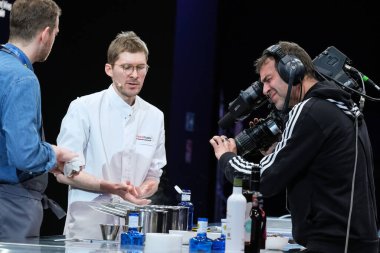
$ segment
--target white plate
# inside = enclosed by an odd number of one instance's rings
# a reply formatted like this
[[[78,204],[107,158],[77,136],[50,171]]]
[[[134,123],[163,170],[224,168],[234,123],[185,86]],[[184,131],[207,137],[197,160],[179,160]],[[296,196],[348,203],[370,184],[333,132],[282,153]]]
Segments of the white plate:
[[[182,235],[182,244],[189,244],[189,240],[197,235],[197,232],[192,231],[174,230],[169,230],[169,234],[177,234]],[[220,237],[221,235],[221,233],[209,232],[207,232],[207,237],[213,240]]]
[[[267,249],[278,250],[282,250],[288,243],[289,239],[288,237],[276,236],[267,236],[265,244],[265,248]]]

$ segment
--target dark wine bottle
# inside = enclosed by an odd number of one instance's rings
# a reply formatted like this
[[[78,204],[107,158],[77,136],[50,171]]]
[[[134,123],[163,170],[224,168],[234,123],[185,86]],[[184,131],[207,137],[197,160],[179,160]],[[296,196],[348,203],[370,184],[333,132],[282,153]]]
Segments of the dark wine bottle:
[[[261,249],[265,249],[266,245],[267,232],[266,225],[267,220],[265,211],[264,210],[263,198],[261,193],[259,193],[258,196],[259,203],[259,207],[261,214],[262,219],[261,228],[261,236],[260,247]]]
[[[266,228],[266,220],[265,213],[261,207],[260,209],[260,205],[259,203],[261,196],[262,195],[258,192],[254,192],[252,195],[252,206],[250,215],[251,219],[251,233],[250,242],[248,250],[249,253],[259,253],[264,241],[265,242],[265,238],[263,238],[264,231],[266,231],[265,226]],[[264,244],[265,247],[265,243]]]

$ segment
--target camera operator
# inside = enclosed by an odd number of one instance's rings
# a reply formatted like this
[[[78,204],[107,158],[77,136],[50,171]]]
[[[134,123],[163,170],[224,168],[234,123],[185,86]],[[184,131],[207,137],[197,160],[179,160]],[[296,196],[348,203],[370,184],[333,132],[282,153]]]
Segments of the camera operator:
[[[261,171],[260,190],[264,197],[270,197],[286,189],[288,198],[292,221],[293,237],[297,243],[306,247],[308,252],[319,253],[330,253],[357,252],[378,253],[378,242],[375,191],[373,172],[373,155],[370,141],[363,116],[347,92],[328,81],[319,81],[310,56],[296,43],[281,41],[267,49],[263,53],[255,62],[256,70],[263,85],[263,92],[279,111],[289,112],[287,121],[282,133],[281,139],[274,147],[272,152],[264,156],[260,162]],[[214,136],[210,141],[221,169],[229,180],[234,173],[250,174],[253,164],[237,154],[235,139],[222,136]]]

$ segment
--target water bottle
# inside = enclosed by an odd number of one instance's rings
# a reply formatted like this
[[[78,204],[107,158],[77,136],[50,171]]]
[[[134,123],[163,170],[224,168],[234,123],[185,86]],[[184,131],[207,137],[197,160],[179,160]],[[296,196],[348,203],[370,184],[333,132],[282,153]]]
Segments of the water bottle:
[[[196,253],[200,252],[205,253],[211,253],[212,241],[211,239],[207,237],[208,218],[198,218],[197,227],[197,235],[189,240],[189,252],[192,253]]]
[[[191,231],[193,226],[193,222],[194,206],[191,201],[191,191],[189,190],[183,189],[180,198],[180,203],[177,205],[182,206],[184,206],[189,208],[187,230]]]
[[[245,221],[245,213],[247,202],[246,198],[242,195],[242,179],[235,176],[233,184],[233,190],[232,194],[228,197],[227,202],[227,228],[225,249],[226,253],[237,253],[244,252],[245,238],[245,229],[244,225]]]
[[[145,236],[144,234],[139,232],[138,230],[139,226],[138,227],[139,217],[139,213],[135,212],[131,212],[128,216],[128,221],[129,219],[128,226],[128,231],[126,232],[121,233],[121,235],[120,244],[121,248],[127,248],[133,246],[144,246]]]
[[[220,237],[215,239],[212,243],[212,252],[215,253],[224,253],[225,251],[226,230],[226,219],[221,219],[221,235]]]

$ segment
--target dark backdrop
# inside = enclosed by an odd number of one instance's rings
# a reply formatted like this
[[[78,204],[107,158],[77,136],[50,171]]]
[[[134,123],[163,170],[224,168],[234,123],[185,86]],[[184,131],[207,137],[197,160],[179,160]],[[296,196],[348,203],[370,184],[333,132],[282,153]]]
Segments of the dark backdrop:
[[[110,0],[105,2],[56,0],[64,11],[60,21],[60,32],[47,63],[35,63],[35,70],[40,79],[43,99],[43,112],[46,136],[49,142],[55,143],[61,121],[71,100],[77,97],[107,88],[111,81],[104,73],[107,47],[116,34],[122,31],[133,30],[147,43],[150,51],[149,65],[151,66],[141,96],[162,110],[165,115],[168,161],[156,201],[167,204],[176,204],[174,185],[193,190],[192,200],[195,206],[195,218],[201,216],[209,217],[211,222],[220,220],[225,214],[225,201],[233,188],[216,169],[216,160],[208,140],[215,134],[221,133],[217,125],[221,109],[226,110],[227,104],[259,77],[254,73],[253,62],[266,47],[281,40],[288,40],[299,43],[313,58],[329,46],[335,46],[352,60],[354,66],[375,81],[380,82],[380,74],[377,70],[379,38],[376,34],[380,25],[373,6],[359,2],[350,5],[332,1],[309,3],[307,8],[290,2],[276,3],[265,1],[206,1],[198,0],[158,1]],[[376,168],[379,164],[380,136],[378,132],[380,124],[378,114],[379,103],[367,101],[364,110],[374,150]],[[67,187],[59,184],[51,176],[47,193],[66,209],[67,206]],[[284,193],[264,201],[269,216],[286,214]],[[64,220],[59,221],[47,210],[41,233],[47,235],[62,233]],[[0,18],[0,42],[5,42],[8,34],[6,18]],[[368,93],[376,98],[380,94],[368,87]],[[377,186],[379,181],[378,168],[375,172]],[[244,121],[241,127],[248,127]],[[252,156],[253,161],[260,156]]]

